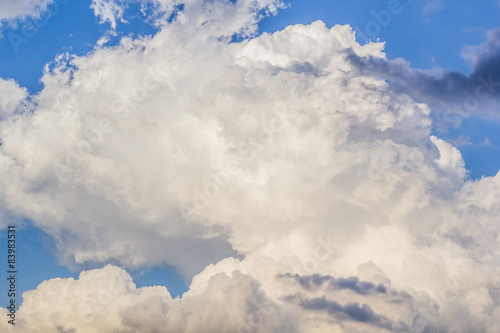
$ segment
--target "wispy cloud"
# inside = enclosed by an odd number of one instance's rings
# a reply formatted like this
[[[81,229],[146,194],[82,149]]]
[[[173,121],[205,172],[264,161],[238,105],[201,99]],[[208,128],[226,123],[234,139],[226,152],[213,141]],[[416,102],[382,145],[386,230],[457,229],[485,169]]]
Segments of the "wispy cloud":
[[[426,15],[440,11],[442,11],[445,7],[443,0],[427,0],[423,6],[422,8],[422,12],[425,16]]]
[[[47,6],[53,3],[54,0],[18,0],[14,1],[0,1],[0,22],[7,24],[15,24],[17,20],[22,20],[28,17],[39,17],[42,12],[46,10]],[[0,28],[2,27],[0,24]],[[60,0],[63,1],[67,0]]]

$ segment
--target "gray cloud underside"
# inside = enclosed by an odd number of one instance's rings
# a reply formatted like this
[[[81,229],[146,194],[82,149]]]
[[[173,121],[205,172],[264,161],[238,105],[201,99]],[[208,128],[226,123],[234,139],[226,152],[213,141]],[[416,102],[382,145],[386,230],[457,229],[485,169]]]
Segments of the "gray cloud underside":
[[[366,75],[372,75],[389,81],[397,88],[419,100],[433,106],[436,112],[440,111],[446,113],[446,115],[455,114],[462,116],[469,116],[473,114],[482,113],[498,114],[500,98],[500,28],[489,32],[487,41],[483,44],[465,49],[464,56],[470,60],[472,65],[472,71],[469,75],[444,69],[436,70],[427,70],[411,69],[408,63],[402,59],[391,60],[369,57],[362,57],[350,52],[348,58],[351,63],[362,73]]]

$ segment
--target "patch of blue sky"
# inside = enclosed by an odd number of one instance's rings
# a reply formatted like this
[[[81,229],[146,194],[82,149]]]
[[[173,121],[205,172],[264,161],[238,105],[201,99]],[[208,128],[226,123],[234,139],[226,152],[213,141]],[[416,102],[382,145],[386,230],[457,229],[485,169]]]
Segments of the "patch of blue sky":
[[[54,242],[51,236],[50,236],[38,228],[33,227],[29,222],[25,221],[22,223],[10,223],[16,226],[16,267],[17,274],[16,289],[17,305],[21,304],[22,294],[26,291],[34,289],[42,282],[46,280],[58,277],[67,278],[77,278],[79,273],[70,271],[68,268],[60,264],[54,253]],[[6,253],[7,243],[7,230],[3,228],[0,232],[0,247],[3,253]],[[6,278],[0,278],[0,290],[5,291],[9,290],[9,283]],[[8,301],[7,292],[0,293],[0,306],[6,307]],[[0,264],[0,268],[4,276],[8,270],[6,254]]]
[[[57,278],[72,278],[77,279],[80,273],[80,270],[72,270],[61,264],[55,254],[55,243],[53,238],[40,229],[35,227],[28,221],[21,222],[17,221],[17,223],[10,223],[16,226],[16,269],[17,273],[16,290],[17,304],[20,305],[22,300],[22,295],[25,291],[36,289],[39,284],[46,280]],[[163,265],[147,269],[135,270],[127,270],[138,287],[158,285],[166,286],[173,297],[179,296],[188,290],[186,283],[173,267]],[[7,228],[0,230],[0,248],[6,249],[7,239]],[[0,293],[0,306],[5,308],[10,299],[6,292]],[[0,290],[5,291],[9,290],[9,282],[5,277],[0,280]],[[8,271],[7,263],[6,259],[0,261],[0,268],[3,273]],[[100,268],[107,264],[100,263],[95,265],[89,264],[89,268]]]

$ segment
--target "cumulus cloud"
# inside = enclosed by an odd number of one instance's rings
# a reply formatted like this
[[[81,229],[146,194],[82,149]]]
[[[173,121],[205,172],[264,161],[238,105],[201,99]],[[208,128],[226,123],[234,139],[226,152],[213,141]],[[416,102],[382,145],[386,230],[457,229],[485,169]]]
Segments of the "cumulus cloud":
[[[80,270],[110,263],[129,269],[166,263],[176,268],[190,284],[189,292],[173,300],[165,287],[136,288],[127,272],[114,266],[82,272],[79,279],[53,279],[26,293],[18,314],[20,331],[101,332],[345,332],[498,330],[500,311],[495,300],[500,285],[497,244],[500,188],[500,175],[469,181],[460,152],[444,140],[431,136],[431,109],[404,91],[360,68],[369,62],[388,64],[381,42],[359,46],[349,25],[327,28],[323,22],[294,26],[237,43],[229,43],[226,37],[235,33],[252,32],[260,11],[278,4],[272,1],[192,2],[153,37],[123,39],[118,47],[98,47],[87,56],[62,56],[45,70],[43,90],[26,104],[21,89],[11,82],[6,84],[19,96],[1,95],[0,105],[9,105],[7,115],[0,123],[0,201],[7,215],[27,218],[54,238],[61,261]],[[210,18],[224,16],[233,25],[225,25]]]
[[[29,332],[34,330],[46,332],[210,332],[295,332],[294,328],[287,323],[292,319],[287,319],[261,289],[258,281],[236,270],[229,276],[223,273],[215,275],[211,278],[206,288],[195,295],[191,295],[192,291],[184,294],[182,300],[178,298],[172,299],[167,289],[162,286],[136,288],[130,276],[123,270],[116,267],[108,266],[98,270],[81,272],[79,279],[55,279],[44,282],[34,290],[24,293],[24,301],[19,311],[25,319],[14,326],[10,325],[4,332]],[[274,316],[260,326],[258,316],[249,316],[254,310],[266,307]],[[62,291],[54,294],[55,290]]]

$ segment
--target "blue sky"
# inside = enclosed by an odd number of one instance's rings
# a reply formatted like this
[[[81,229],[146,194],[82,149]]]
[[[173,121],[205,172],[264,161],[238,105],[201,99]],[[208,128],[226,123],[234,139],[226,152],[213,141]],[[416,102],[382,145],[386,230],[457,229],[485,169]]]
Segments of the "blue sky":
[[[386,42],[385,51],[389,59],[401,57],[409,61],[412,67],[418,69],[428,69],[439,67],[467,74],[471,71],[470,63],[462,57],[462,50],[468,45],[478,45],[485,42],[487,32],[499,27],[500,5],[497,0],[487,0],[480,2],[458,0],[428,1],[401,1],[402,12],[391,16],[388,26],[381,27],[376,37]],[[17,28],[4,26],[0,40],[0,77],[5,79],[12,78],[32,94],[38,93],[43,87],[40,81],[44,66],[54,60],[57,55],[66,52],[77,55],[84,55],[92,51],[98,40],[111,29],[108,23],[100,24],[90,8],[91,0],[71,0],[61,6],[57,13],[24,43],[18,45],[18,53],[8,38],[14,34],[22,36],[26,21],[19,23]],[[383,0],[324,0],[302,1],[288,1],[288,8],[280,10],[277,16],[265,18],[259,24],[259,31],[272,33],[294,24],[307,24],[321,19],[330,27],[336,24],[349,24],[362,34],[367,24],[376,20],[372,13],[387,9],[387,1]],[[487,118],[474,115],[463,120],[460,126],[434,129],[434,133],[439,137],[455,143],[462,153],[471,179],[479,179],[484,176],[494,176],[500,168],[500,122],[493,117]],[[50,236],[31,226],[31,221],[26,221],[18,226],[19,289],[23,291],[33,289],[42,281],[56,277],[77,277],[79,273],[60,264],[54,254],[55,245]],[[138,286],[161,284],[166,285],[173,295],[179,295],[187,290],[185,282],[172,268],[164,266],[130,272]],[[118,23],[116,34],[107,45],[116,44],[122,36],[154,35],[156,29],[144,21],[144,15],[140,13],[138,6],[131,6],[124,16],[128,23]],[[5,290],[6,282],[1,279],[0,290]],[[2,303],[7,301],[2,291]],[[4,231],[0,236],[2,240],[6,237]]]

